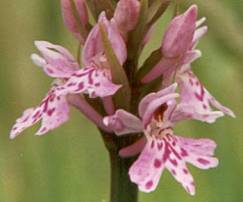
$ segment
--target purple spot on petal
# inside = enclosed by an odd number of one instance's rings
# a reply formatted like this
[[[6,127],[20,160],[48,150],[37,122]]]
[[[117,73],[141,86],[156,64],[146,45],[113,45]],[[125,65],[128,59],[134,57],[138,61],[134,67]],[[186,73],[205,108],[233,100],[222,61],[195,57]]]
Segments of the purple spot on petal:
[[[176,172],[173,168],[171,171],[174,176],[176,175]]]
[[[183,157],[188,156],[188,155],[187,151],[182,148],[181,149],[181,156]]]
[[[158,142],[157,144],[158,150],[161,150],[163,147],[163,143],[162,142]]]
[[[169,159],[171,163],[175,166],[179,165],[178,164],[177,160],[173,159]]]
[[[188,170],[184,168],[183,169],[184,174],[188,174]]]
[[[162,163],[161,162],[159,159],[155,159],[154,162],[154,167],[156,168],[160,168]]]
[[[198,158],[197,161],[202,164],[205,165],[211,164],[210,163],[208,160],[200,158]]]
[[[145,186],[146,186],[146,189],[150,189],[153,185],[153,181],[151,180],[147,182]]]
[[[150,148],[151,146],[151,150],[154,146],[154,140],[152,140],[151,144]]]
[[[52,116],[53,112],[54,114],[55,108],[52,109],[48,110],[47,113],[48,116]]]

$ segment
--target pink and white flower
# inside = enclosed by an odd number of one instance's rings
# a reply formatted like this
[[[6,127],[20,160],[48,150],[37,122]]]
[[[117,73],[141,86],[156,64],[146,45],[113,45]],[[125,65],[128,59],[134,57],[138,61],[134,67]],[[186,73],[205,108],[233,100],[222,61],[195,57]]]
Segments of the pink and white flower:
[[[198,42],[207,31],[207,26],[202,26],[206,19],[202,18],[196,22],[197,14],[197,6],[192,5],[185,13],[174,18],[167,29],[163,41],[161,48],[162,54],[163,56],[161,60],[142,80],[142,82],[146,83],[161,75],[163,76],[163,82],[162,86],[165,87],[176,81],[179,85],[180,97],[181,98],[180,107],[188,115],[192,116],[192,118],[210,123],[214,122],[218,118],[226,114],[232,117],[235,117],[234,113],[229,109],[220,104],[206,89],[201,83],[191,69],[191,63],[200,57],[201,57],[201,51],[195,49]],[[213,111],[212,107],[217,109],[220,111]]]
[[[44,41],[36,41],[35,44],[42,55],[42,57],[36,54],[32,54],[32,59],[37,66],[41,66],[47,75],[58,79],[41,103],[38,107],[26,110],[22,116],[16,122],[11,131],[10,137],[14,138],[22,132],[26,128],[32,126],[40,120],[42,120],[42,124],[41,128],[36,134],[41,135],[59,126],[68,120],[69,105],[67,96],[70,95],[88,94],[91,98],[111,96],[117,92],[122,85],[114,84],[113,85],[111,76],[110,67],[107,61],[102,44],[99,29],[99,25],[96,25],[91,32],[85,44],[82,57],[84,68],[79,69],[79,65],[67,49],[57,45]],[[126,48],[122,38],[119,33],[107,19],[104,14],[101,14],[99,22],[104,24],[116,56],[122,65],[126,59]],[[80,103],[82,110],[87,115],[91,114],[89,118],[93,121],[100,127],[107,131],[102,122],[103,121],[96,121],[103,119],[88,104],[87,102],[81,101],[78,103]],[[75,107],[77,104],[77,99],[75,99]]]
[[[215,142],[209,139],[196,139],[186,138],[175,135],[173,131],[174,125],[177,121],[189,118],[185,113],[181,113],[181,111],[177,104],[176,99],[179,95],[175,93],[176,87],[176,83],[156,93],[151,93],[142,99],[139,105],[139,114],[141,119],[123,110],[118,110],[115,114],[104,119],[104,123],[109,127],[118,135],[130,133],[144,132],[146,138],[145,142],[143,138],[133,145],[123,149],[120,151],[120,155],[125,156],[134,155],[142,150],[141,154],[131,167],[129,171],[130,178],[132,182],[136,183],[141,191],[148,192],[154,191],[158,184],[164,169],[166,168],[172,175],[183,187],[186,191],[192,195],[195,195],[195,185],[194,180],[185,163],[189,163],[201,169],[209,169],[217,166],[218,162],[217,158],[213,157],[216,146]]]

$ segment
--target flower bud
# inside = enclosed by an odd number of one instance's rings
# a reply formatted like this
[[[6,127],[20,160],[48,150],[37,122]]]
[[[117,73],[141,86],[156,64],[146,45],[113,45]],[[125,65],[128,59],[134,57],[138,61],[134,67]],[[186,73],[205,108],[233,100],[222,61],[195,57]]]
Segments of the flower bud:
[[[167,29],[163,40],[162,47],[162,52],[165,57],[177,57],[183,54],[190,48],[195,30],[196,26],[197,10],[197,6],[193,5],[183,14],[176,17],[172,20]]]
[[[88,13],[86,5],[85,0],[61,0],[61,6],[64,23],[71,33],[72,32],[79,41],[83,42],[85,36],[82,36],[81,33],[84,32],[80,29],[84,29],[88,22]],[[72,5],[73,3],[74,5],[74,6]]]
[[[114,15],[114,19],[121,33],[126,33],[134,29],[138,21],[140,8],[140,4],[138,0],[120,0],[117,5]]]

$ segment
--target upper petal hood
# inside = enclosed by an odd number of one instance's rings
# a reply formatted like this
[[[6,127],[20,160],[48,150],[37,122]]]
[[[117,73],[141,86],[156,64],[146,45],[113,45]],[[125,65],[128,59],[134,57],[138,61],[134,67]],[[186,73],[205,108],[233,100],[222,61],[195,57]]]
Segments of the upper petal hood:
[[[95,58],[100,56],[104,54],[104,50],[100,31],[100,22],[103,25],[110,41],[114,52],[116,54],[117,58],[121,65],[124,63],[127,57],[127,52],[125,43],[116,26],[115,23],[108,21],[106,17],[104,12],[102,12],[99,17],[99,23],[96,25],[94,27],[91,31],[88,37],[84,46],[82,57],[82,61],[84,65],[84,66],[88,66],[92,64],[94,59]]]
[[[171,22],[165,33],[165,34],[162,45],[162,53],[167,57],[177,57],[183,54],[190,48],[195,30],[196,26],[197,10],[197,6],[193,5],[183,14],[175,17]]]
[[[63,47],[59,45],[56,45],[46,41],[35,41],[35,45],[42,55],[42,57],[36,54],[32,54],[31,58],[36,65],[43,67],[43,69],[46,73],[48,75],[55,78],[66,78],[70,76],[77,69],[78,69],[79,65],[69,51]]]

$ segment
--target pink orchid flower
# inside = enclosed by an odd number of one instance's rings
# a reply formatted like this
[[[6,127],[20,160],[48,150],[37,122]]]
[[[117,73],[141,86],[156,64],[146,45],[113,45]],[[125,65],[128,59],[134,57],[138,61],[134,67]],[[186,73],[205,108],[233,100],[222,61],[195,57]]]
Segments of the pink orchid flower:
[[[104,122],[108,127],[112,128],[117,135],[121,135],[131,133],[144,132],[146,138],[146,142],[143,138],[136,142],[135,144],[121,150],[120,155],[124,157],[126,156],[133,155],[142,150],[141,154],[131,167],[129,171],[130,178],[132,182],[136,183],[141,191],[148,192],[154,191],[158,184],[163,171],[166,168],[172,175],[184,188],[189,194],[194,195],[195,193],[195,185],[194,180],[185,163],[189,163],[201,169],[209,169],[217,166],[218,162],[217,158],[213,157],[216,146],[215,142],[209,139],[196,139],[186,138],[174,135],[173,129],[176,122],[189,118],[185,113],[182,113],[175,100],[179,95],[175,93],[176,87],[176,83],[156,93],[151,93],[142,99],[139,105],[139,114],[141,119],[123,110],[119,110],[112,116],[105,117]]]
[[[191,70],[191,63],[200,57],[201,57],[201,52],[195,49],[198,42],[207,31],[207,26],[200,26],[205,22],[206,18],[202,18],[196,22],[197,14],[197,6],[192,5],[185,13],[174,18],[168,28],[164,37],[161,49],[163,56],[161,60],[141,81],[145,83],[155,79],[158,75],[163,75],[163,82],[162,86],[167,86],[176,81],[179,85],[181,102],[180,107],[194,118],[203,121],[210,123],[215,122],[216,119],[226,114],[232,117],[235,117],[234,113],[229,109],[220,104],[206,89],[201,83],[194,73]],[[211,106],[219,110],[220,111],[213,111]]]
[[[17,120],[11,131],[10,138],[14,138],[27,128],[42,120],[42,126],[36,135],[41,135],[48,132],[50,130],[60,126],[60,125],[68,120],[69,106],[67,99],[67,96],[72,95],[71,104],[73,101],[75,106],[79,105],[79,106],[86,115],[101,128],[106,131],[110,131],[102,124],[102,117],[98,114],[83,100],[79,100],[73,96],[80,93],[87,94],[92,98],[99,97],[106,97],[111,96],[117,92],[121,85],[113,84],[111,81],[110,67],[104,54],[104,50],[102,46],[98,24],[91,32],[85,44],[82,58],[85,68],[79,69],[79,64],[78,64],[68,50],[58,45],[56,45],[43,41],[34,42],[42,55],[42,57],[36,54],[32,54],[32,59],[37,65],[42,67],[46,74],[59,80],[56,82],[38,107],[26,110],[22,116]],[[126,48],[122,38],[118,32],[105,17],[102,13],[99,22],[104,24],[110,40],[119,61],[122,65],[126,59]]]
[[[191,50],[199,39],[198,31],[195,31],[197,27],[197,21],[196,23],[197,13],[197,6],[193,5],[183,14],[175,17],[170,23],[165,33],[162,43],[161,48],[162,58],[160,62],[147,74],[145,76],[142,80],[143,83],[147,83],[162,75],[171,78],[171,74],[179,67],[188,63],[192,63],[196,59],[201,56],[201,52],[197,50]]]
[[[84,42],[84,39],[80,32],[80,28],[79,24],[81,23],[83,25],[84,29],[88,23],[88,13],[86,4],[85,0],[65,0],[61,0],[61,6],[63,18],[65,24],[69,31],[73,33],[76,38],[82,43]],[[73,10],[72,3],[71,1],[74,3],[76,11]],[[77,15],[76,17],[75,15],[75,11]]]

